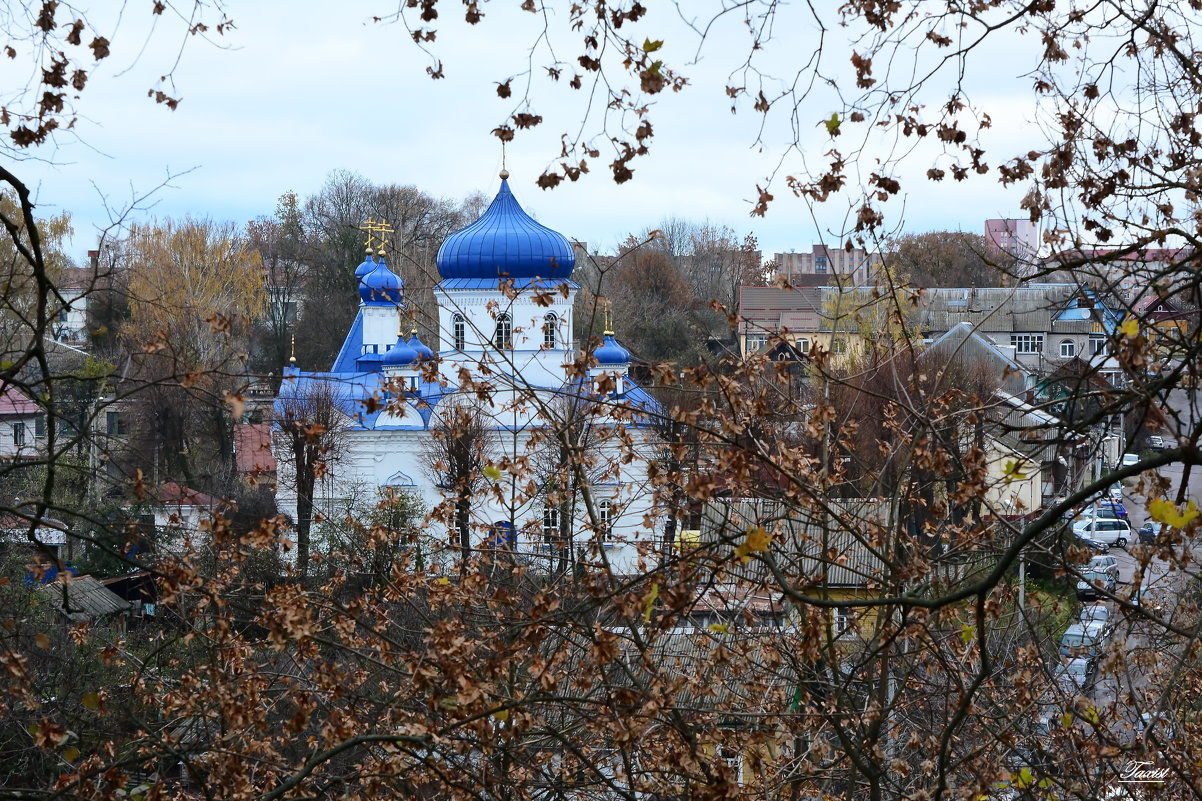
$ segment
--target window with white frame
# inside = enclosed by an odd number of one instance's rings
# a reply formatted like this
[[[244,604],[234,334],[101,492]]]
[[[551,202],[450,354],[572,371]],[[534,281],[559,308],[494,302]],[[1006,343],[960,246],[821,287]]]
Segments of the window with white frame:
[[[1061,341],[1059,347],[1061,358],[1073,358],[1076,354],[1076,346],[1074,342],[1066,339]]]
[[[1016,350],[1016,354],[1039,354],[1043,351],[1044,337],[1042,334],[1011,334],[1011,344]]]
[[[46,422],[44,417],[40,416],[35,418],[35,438],[42,438],[46,436]]]
[[[457,351],[464,350],[466,342],[466,321],[462,314],[456,313],[452,319],[452,329],[453,349]]]
[[[1090,342],[1091,354],[1095,356],[1107,354],[1107,342],[1105,338],[1101,337],[1091,337]]]
[[[14,446],[18,447],[23,447],[26,443],[26,426],[24,422],[14,422],[12,426],[13,442]]]
[[[543,347],[546,349],[552,349],[556,347],[557,343],[557,328],[559,320],[556,314],[549,313],[545,315],[543,326]]]
[[[543,508],[543,523],[542,530],[544,543],[548,546],[559,546],[560,530],[560,513],[558,507],[548,505]]]
[[[842,336],[832,337],[831,344],[831,352],[836,355],[841,355],[846,353],[847,349],[847,344],[845,339]]]
[[[513,329],[512,320],[508,313],[500,313],[496,319],[496,326],[494,338],[494,345],[499,350],[505,350],[512,349],[513,345],[512,340]]]
[[[799,352],[804,355],[808,355],[810,348],[810,343],[809,339],[804,337],[796,340],[796,347]]]
[[[743,761],[742,756],[739,751],[735,748],[723,745],[718,747],[718,756],[722,761],[730,772],[732,778],[737,785],[742,785],[742,778]]]
[[[599,529],[598,533],[600,541],[604,544],[609,544],[612,532],[612,508],[611,501],[607,499],[603,499],[598,504],[597,512]]]
[[[851,612],[850,607],[841,607],[834,608],[832,616],[832,636],[838,637],[848,631],[851,626]]]
[[[752,353],[759,352],[765,349],[768,341],[768,337],[767,333],[759,332],[754,333],[750,333],[746,335],[746,349],[748,353]]]

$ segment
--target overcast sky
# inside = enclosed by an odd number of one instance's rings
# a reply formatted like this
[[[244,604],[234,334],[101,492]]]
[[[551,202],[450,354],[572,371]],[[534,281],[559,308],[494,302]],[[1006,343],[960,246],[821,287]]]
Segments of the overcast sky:
[[[190,40],[174,77],[182,102],[174,113],[146,99],[146,90],[173,61],[178,35],[145,37],[143,3],[133,3],[113,38],[113,56],[98,67],[79,107],[78,139],[66,135],[38,154],[52,163],[27,161],[17,172],[35,187],[42,210],[65,209],[73,213],[76,231],[72,255],[80,259],[110,220],[105,206],[119,208],[179,172],[138,217],[192,215],[239,222],[271,213],[281,192],[313,193],[334,168],[356,171],[378,183],[412,184],[431,194],[458,199],[474,191],[495,194],[502,151],[490,132],[514,107],[496,96],[494,82],[520,70],[531,38],[530,16],[484,5],[488,17],[473,29],[445,16],[461,7],[447,2],[437,44],[448,78],[434,82],[425,74],[429,59],[414,47],[402,26],[372,23],[371,16],[389,11],[386,2],[255,4],[233,0],[227,9],[238,27],[223,39],[225,49]],[[713,30],[698,63],[685,69],[696,80],[686,91],[657,98],[651,157],[635,162],[635,180],[616,187],[603,165],[577,183],[544,192],[533,183],[555,153],[560,132],[579,126],[578,97],[537,83],[534,110],[546,118],[540,134],[520,137],[508,150],[511,184],[521,204],[543,223],[602,250],[668,216],[715,222],[758,237],[763,253],[810,247],[822,230],[843,225],[846,201],[814,214],[777,184],[776,201],[765,219],[749,218],[756,187],[776,165],[787,126],[783,117],[767,129],[763,147],[754,145],[760,118],[749,110],[732,116],[722,87],[743,43],[737,24]],[[915,185],[904,199],[906,230],[953,229],[980,233],[986,216],[1018,216],[1021,190],[1001,191],[992,177],[968,184]],[[987,67],[997,81],[983,80],[980,91],[995,110],[994,142],[1017,148],[1032,131],[1028,88],[1008,75],[1004,58]],[[833,144],[820,125],[833,109],[818,100],[798,113],[804,156],[813,163]],[[681,61],[696,50],[676,18],[663,16],[644,23],[665,41],[664,58]],[[799,23],[796,30],[778,33],[788,44],[780,59],[808,57],[816,40],[813,30]],[[574,41],[560,40],[558,56],[575,60]],[[797,168],[796,156],[779,174]]]

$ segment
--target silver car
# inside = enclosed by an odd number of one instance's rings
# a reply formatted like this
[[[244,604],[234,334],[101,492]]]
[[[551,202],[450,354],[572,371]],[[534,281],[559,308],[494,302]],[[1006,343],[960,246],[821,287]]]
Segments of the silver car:
[[[1117,582],[1119,568],[1116,556],[1098,554],[1092,557],[1082,570],[1097,572],[1105,572],[1111,574]]]
[[[1105,627],[1109,626],[1111,619],[1111,612],[1109,608],[1103,604],[1085,604],[1079,612],[1078,622],[1085,624],[1099,622]]]

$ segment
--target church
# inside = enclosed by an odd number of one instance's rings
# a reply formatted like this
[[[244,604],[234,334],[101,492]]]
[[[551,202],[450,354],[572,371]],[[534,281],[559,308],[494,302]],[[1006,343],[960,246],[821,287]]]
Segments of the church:
[[[323,469],[312,492],[316,520],[360,514],[399,492],[418,498],[429,516],[425,528],[431,542],[445,543],[445,558],[504,549],[535,567],[587,563],[621,574],[633,573],[655,553],[659,526],[646,466],[657,456],[658,402],[629,378],[630,354],[608,329],[591,353],[578,348],[573,336],[575,253],[567,238],[533,220],[519,205],[502,170],[500,190],[480,219],[447,237],[436,257],[437,351],[405,327],[404,283],[372,249],[355,271],[361,303],[332,368],[318,373],[287,366],[276,402],[274,447],[279,467],[277,501],[280,512],[298,518],[295,462],[278,433],[289,409],[322,397],[329,406]],[[315,523],[311,536],[315,550],[321,550],[321,526]]]

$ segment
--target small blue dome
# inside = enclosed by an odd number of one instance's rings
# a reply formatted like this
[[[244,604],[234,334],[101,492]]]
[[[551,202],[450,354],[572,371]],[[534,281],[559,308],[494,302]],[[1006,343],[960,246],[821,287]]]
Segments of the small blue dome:
[[[387,267],[382,259],[375,264],[373,269],[359,279],[359,293],[364,303],[378,305],[396,305],[401,303],[403,296],[403,281]]]
[[[475,222],[448,237],[441,246],[437,256],[437,266],[442,279],[469,279],[540,278],[548,280],[562,280],[570,277],[575,265],[575,255],[566,237],[538,223],[526,214],[510,191],[507,181],[503,179],[498,194],[486,212]]]
[[[419,359],[425,361],[433,361],[436,357],[432,349],[425,345],[418,336],[416,330],[414,330],[409,341],[409,345],[417,354]]]
[[[402,336],[398,336],[397,343],[383,356],[383,368],[394,368],[411,367],[419,358],[418,353]]]
[[[354,272],[357,284],[369,273],[375,269],[376,264],[372,257],[370,248],[365,255],[364,261],[357,266]]]
[[[593,355],[597,362],[598,366],[625,366],[630,364],[630,352],[618,343],[612,333],[605,333],[603,344],[594,351]]]

